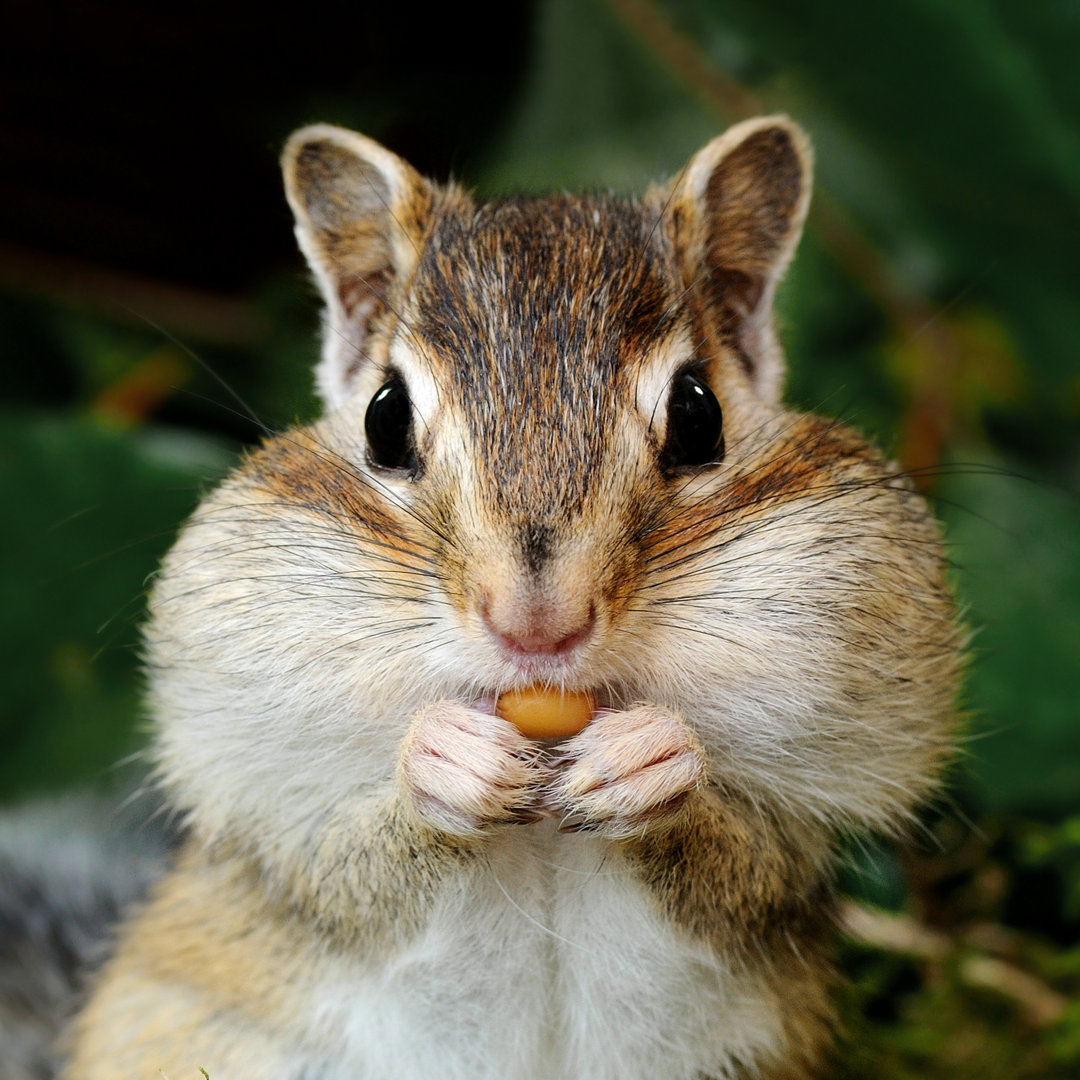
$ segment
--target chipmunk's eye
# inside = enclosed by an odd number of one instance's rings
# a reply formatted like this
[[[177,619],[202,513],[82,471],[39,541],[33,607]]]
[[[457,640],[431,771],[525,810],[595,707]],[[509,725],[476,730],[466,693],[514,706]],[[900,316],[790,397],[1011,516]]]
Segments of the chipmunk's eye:
[[[690,372],[683,372],[674,379],[669,394],[666,439],[661,457],[664,467],[669,470],[699,467],[719,462],[724,452],[722,411],[715,395],[703,380]]]
[[[375,394],[366,410],[365,423],[369,459],[372,464],[383,469],[405,470],[414,474],[418,467],[412,428],[412,407],[405,384],[399,375],[395,374]]]

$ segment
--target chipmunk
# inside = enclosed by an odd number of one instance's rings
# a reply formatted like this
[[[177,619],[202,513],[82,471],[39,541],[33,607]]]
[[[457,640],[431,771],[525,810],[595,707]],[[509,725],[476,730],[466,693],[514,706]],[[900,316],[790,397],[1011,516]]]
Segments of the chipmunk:
[[[317,377],[326,412],[316,423],[266,440],[199,506],[154,583],[145,640],[155,756],[165,794],[189,828],[183,851],[128,921],[65,1041],[65,1080],[210,1077],[214,1080],[690,1080],[810,1078],[825,1062],[832,1025],[833,880],[839,838],[852,831],[901,829],[936,785],[950,746],[962,647],[935,520],[899,468],[847,427],[782,405],[783,359],[770,309],[809,202],[811,157],[806,136],[784,116],[740,122],[699,151],[675,179],[636,200],[602,193],[477,201],[457,186],[433,184],[376,141],[330,125],[306,127],[288,140],[282,163],[298,239],[326,301],[325,340]],[[531,739],[495,711],[500,692],[534,685],[589,693],[596,712],[577,735]]]

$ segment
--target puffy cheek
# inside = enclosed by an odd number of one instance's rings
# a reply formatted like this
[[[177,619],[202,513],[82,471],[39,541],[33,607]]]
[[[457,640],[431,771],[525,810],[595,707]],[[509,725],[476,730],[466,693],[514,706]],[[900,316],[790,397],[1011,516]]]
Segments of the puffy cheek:
[[[906,574],[902,590],[889,584],[879,561],[830,557],[827,548],[778,545],[727,547],[722,563],[695,574],[696,584],[680,598],[672,592],[657,608],[658,644],[642,669],[651,693],[676,704],[706,746],[712,779],[756,792],[757,797],[795,807],[801,816],[884,827],[931,786],[952,721],[958,645],[948,601],[934,574]]]
[[[205,828],[215,833],[237,817],[280,816],[282,827],[387,781],[392,776],[398,748],[413,714],[439,687],[451,665],[441,652],[436,629],[443,612],[421,588],[385,587],[394,575],[379,572],[377,555],[363,560],[349,539],[331,531],[315,539],[309,526],[295,533],[281,514],[273,532],[260,531],[258,543],[248,543],[243,527],[224,534],[219,525],[237,514],[232,509],[188,530],[171,556],[152,600],[153,617],[146,633],[151,707],[156,726],[156,755],[182,805],[197,807]]]

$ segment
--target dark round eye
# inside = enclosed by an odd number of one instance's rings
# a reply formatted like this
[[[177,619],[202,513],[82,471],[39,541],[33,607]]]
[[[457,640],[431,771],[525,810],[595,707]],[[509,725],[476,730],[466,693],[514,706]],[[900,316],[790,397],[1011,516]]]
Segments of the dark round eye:
[[[666,439],[662,454],[663,465],[670,470],[698,467],[716,463],[722,460],[724,449],[722,414],[720,405],[712,391],[704,381],[690,372],[685,372],[674,378],[669,395]]]
[[[367,439],[369,460],[379,468],[416,472],[417,462],[412,427],[412,407],[405,384],[399,375],[394,374],[378,391],[371,400],[365,415],[365,431]]]

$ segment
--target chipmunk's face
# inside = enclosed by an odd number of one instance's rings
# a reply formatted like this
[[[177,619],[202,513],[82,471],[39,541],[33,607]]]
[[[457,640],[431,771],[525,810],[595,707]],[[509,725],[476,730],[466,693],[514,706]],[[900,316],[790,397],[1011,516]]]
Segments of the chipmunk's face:
[[[723,376],[693,342],[693,323],[665,233],[657,236],[657,209],[609,199],[557,198],[448,210],[433,226],[382,361],[357,381],[355,412],[364,407],[365,465],[396,503],[427,525],[437,572],[461,630],[458,647],[480,681],[495,687],[521,682],[590,683],[614,681],[622,664],[650,557],[669,540],[681,492],[690,484],[709,486],[724,461]]]
[[[805,207],[805,156],[794,128],[762,124],[697,161],[680,183],[641,202],[605,196],[516,199],[477,207],[460,193],[433,189],[385,151],[333,129],[316,129],[289,152],[287,171],[300,237],[324,283],[334,321],[320,378],[334,411],[325,426],[363,436],[358,461],[399,538],[429,569],[453,612],[452,648],[476,685],[491,693],[508,685],[546,682],[584,689],[626,685],[650,650],[648,626],[683,562],[693,513],[746,460],[753,431],[775,407],[778,360],[769,327],[768,306],[773,282],[791,251]],[[746,239],[747,222],[725,224],[728,234],[717,242],[703,205],[713,198],[712,218],[731,217],[717,191],[721,171],[726,184],[744,190],[749,176],[762,174],[758,213],[770,214],[768,236]],[[724,273],[704,275],[703,261],[732,241]]]

